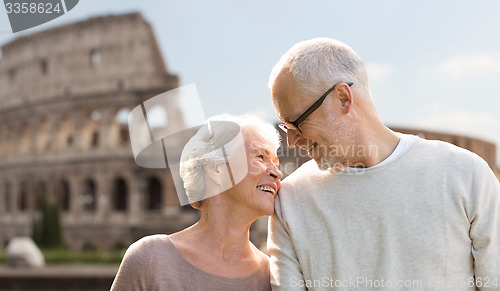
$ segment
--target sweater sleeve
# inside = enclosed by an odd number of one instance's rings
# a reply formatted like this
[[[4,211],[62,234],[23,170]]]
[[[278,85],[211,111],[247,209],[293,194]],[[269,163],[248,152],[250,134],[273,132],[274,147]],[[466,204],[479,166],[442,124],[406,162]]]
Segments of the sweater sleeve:
[[[475,283],[479,290],[500,290],[500,183],[484,160],[476,159],[474,169],[474,177],[471,194],[471,208],[469,213],[470,227],[470,235],[472,242],[472,252],[474,259],[474,267]],[[472,282],[473,279],[467,279]]]
[[[121,263],[118,271],[110,290],[113,291],[146,291],[151,289],[148,286],[148,279],[147,275],[150,274],[150,260],[147,249],[148,249],[148,243],[143,239],[131,245],[127,250]]]
[[[306,290],[304,284],[304,280],[300,265],[292,242],[288,230],[286,222],[283,218],[279,196],[276,196],[275,211],[269,221],[268,248],[270,259],[270,274],[272,290],[274,291],[287,290]]]

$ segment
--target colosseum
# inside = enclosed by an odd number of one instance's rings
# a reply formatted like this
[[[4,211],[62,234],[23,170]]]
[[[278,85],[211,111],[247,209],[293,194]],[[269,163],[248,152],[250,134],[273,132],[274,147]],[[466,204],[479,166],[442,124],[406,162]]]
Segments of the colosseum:
[[[192,224],[200,215],[190,207],[180,206],[169,169],[149,169],[136,166],[130,144],[127,122],[128,113],[139,104],[152,97],[179,86],[179,78],[168,71],[150,26],[139,13],[91,18],[86,21],[65,25],[27,36],[19,37],[3,45],[0,69],[0,248],[5,246],[14,236],[31,236],[33,220],[40,216],[40,201],[45,197],[60,208],[65,245],[68,249],[76,251],[91,249],[109,250],[125,247],[142,236],[154,233],[171,233]],[[459,136],[412,130],[399,130],[432,139],[442,139],[477,152],[495,169],[495,145],[480,140]],[[307,155],[284,145],[280,150],[281,167],[285,177],[308,159]],[[252,226],[251,238],[258,245],[265,242],[267,224],[264,218]],[[168,127],[180,122],[174,112],[168,112]]]
[[[168,73],[151,27],[139,13],[125,15],[99,17],[18,38],[3,46],[0,62],[0,202],[0,246],[4,246],[13,236],[30,235],[32,222],[39,213],[41,198],[45,197],[60,206],[65,243],[70,250],[97,249],[109,250],[126,246],[139,237],[149,233],[174,231],[193,223],[199,215],[188,207],[181,208],[168,169],[145,169],[136,165],[131,151],[126,117],[130,110],[147,99],[179,86],[178,76]],[[173,125],[177,120],[169,120]]]

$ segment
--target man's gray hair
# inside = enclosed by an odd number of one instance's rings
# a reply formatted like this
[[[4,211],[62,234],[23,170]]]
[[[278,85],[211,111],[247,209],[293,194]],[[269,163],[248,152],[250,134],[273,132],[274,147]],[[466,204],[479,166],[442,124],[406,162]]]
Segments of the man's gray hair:
[[[325,38],[316,38],[304,41],[296,44],[285,53],[273,68],[270,77],[268,85],[271,90],[277,76],[286,68],[293,76],[303,84],[301,89],[305,91],[300,93],[307,94],[320,94],[325,91],[339,81],[352,82],[364,91],[369,90],[369,86],[367,73],[365,65],[361,59],[352,48],[341,42],[333,39]]]
[[[205,187],[205,171],[204,166],[208,164],[220,164],[227,163],[222,151],[215,150],[225,146],[226,155],[230,158],[234,154],[236,149],[231,147],[231,139],[235,137],[240,131],[243,132],[250,130],[254,130],[277,149],[281,146],[280,136],[276,129],[270,124],[254,116],[248,114],[237,116],[226,114],[222,114],[209,118],[206,126],[202,126],[198,131],[188,142],[185,146],[181,154],[180,173],[189,200],[192,206],[199,209],[202,207],[202,201],[206,198]],[[227,121],[225,122],[216,122],[218,121]]]

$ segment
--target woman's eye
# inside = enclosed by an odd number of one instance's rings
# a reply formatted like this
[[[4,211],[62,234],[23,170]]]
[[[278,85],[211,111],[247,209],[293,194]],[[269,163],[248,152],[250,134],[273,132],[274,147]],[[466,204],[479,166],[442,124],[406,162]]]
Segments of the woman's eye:
[[[262,155],[257,155],[258,158],[264,160],[264,156]]]

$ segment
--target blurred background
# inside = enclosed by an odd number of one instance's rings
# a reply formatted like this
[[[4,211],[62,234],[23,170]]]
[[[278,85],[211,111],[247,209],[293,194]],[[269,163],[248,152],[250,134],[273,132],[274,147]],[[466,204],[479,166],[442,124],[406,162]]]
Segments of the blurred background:
[[[351,46],[367,63],[374,99],[383,120],[390,128],[432,139],[441,139],[476,152],[484,158],[498,175],[500,132],[500,40],[498,36],[500,3],[495,1],[370,1],[254,1],[245,3],[230,1],[81,0],[75,8],[51,22],[14,34],[11,30],[5,7],[0,10],[0,290],[71,290],[77,282],[87,282],[83,290],[108,290],[125,248],[142,236],[154,233],[171,233],[190,225],[197,219],[198,213],[189,207],[180,207],[169,169],[144,169],[135,164],[130,146],[127,119],[129,111],[151,97],[183,85],[196,84],[205,117],[223,113],[240,114],[251,112],[272,123],[278,123],[267,86],[270,70],[282,55],[296,42],[316,37],[335,38]],[[41,269],[8,268],[6,249],[17,237],[31,237],[42,251],[46,265]],[[281,167],[286,176],[308,158],[306,153],[284,147],[280,149]],[[180,122],[173,105],[168,111],[153,110],[154,127],[172,127]],[[266,220],[261,219],[252,226],[251,240],[265,250]]]

